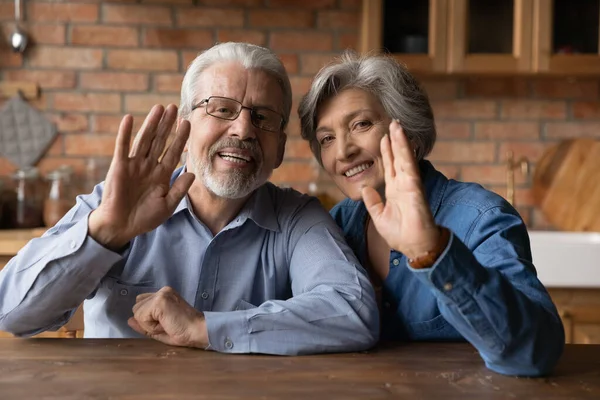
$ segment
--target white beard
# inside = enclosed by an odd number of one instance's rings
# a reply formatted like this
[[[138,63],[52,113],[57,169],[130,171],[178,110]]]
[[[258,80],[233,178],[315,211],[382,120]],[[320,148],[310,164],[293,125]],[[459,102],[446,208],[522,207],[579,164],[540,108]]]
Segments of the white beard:
[[[265,182],[259,182],[259,175],[262,165],[261,165],[249,174],[247,174],[238,169],[234,169],[227,173],[216,174],[209,159],[206,163],[195,159],[191,152],[187,154],[188,163],[192,168],[197,180],[199,178],[207,189],[219,197],[231,199],[236,199],[245,197],[251,193]],[[216,155],[213,157],[220,157]]]

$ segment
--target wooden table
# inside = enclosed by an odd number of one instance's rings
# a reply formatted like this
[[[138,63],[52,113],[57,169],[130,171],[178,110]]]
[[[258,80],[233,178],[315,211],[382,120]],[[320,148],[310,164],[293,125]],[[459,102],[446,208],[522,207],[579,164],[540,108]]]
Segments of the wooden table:
[[[387,345],[366,353],[289,357],[254,355],[228,355],[212,352],[167,346],[152,340],[32,339],[2,339],[0,343],[0,399],[234,399],[387,399],[391,398],[424,399],[450,398],[505,399],[600,398],[600,345],[568,345],[556,371],[551,377],[534,379],[502,376],[487,370],[473,347],[462,343],[426,343]]]

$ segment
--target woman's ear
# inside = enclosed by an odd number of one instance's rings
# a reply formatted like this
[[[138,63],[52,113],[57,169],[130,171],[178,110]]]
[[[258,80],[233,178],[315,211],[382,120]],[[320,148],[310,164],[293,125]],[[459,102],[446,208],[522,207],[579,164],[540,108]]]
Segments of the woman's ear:
[[[282,131],[281,137],[278,148],[277,160],[274,168],[278,168],[281,164],[283,162],[285,151],[285,147],[287,139],[287,134],[283,133]]]

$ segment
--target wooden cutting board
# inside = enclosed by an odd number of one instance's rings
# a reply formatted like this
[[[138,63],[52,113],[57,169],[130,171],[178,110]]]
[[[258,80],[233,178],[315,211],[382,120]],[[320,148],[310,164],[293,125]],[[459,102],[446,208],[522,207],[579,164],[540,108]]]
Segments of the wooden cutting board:
[[[548,149],[537,164],[533,179],[533,194],[535,203],[541,210],[547,220],[560,230],[571,231],[589,231],[600,232],[600,141],[588,138],[566,140]]]

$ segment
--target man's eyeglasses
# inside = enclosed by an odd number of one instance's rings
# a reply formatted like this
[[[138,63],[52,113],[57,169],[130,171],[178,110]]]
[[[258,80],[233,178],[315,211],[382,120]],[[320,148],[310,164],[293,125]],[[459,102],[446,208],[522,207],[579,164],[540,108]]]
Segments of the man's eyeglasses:
[[[205,106],[205,110],[208,115],[225,120],[235,120],[240,114],[243,109],[248,109],[250,112],[252,124],[256,127],[263,130],[271,132],[278,132],[282,130],[284,125],[284,118],[277,112],[265,107],[247,107],[238,101],[230,98],[216,96],[212,96],[202,100],[192,107],[192,111],[202,106]]]

